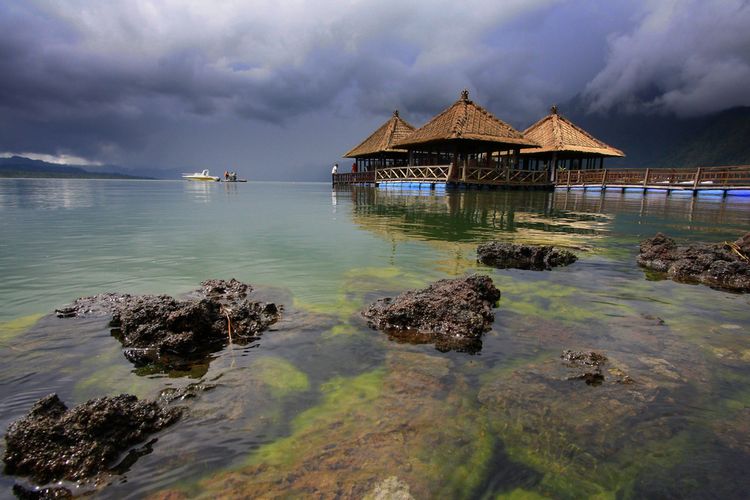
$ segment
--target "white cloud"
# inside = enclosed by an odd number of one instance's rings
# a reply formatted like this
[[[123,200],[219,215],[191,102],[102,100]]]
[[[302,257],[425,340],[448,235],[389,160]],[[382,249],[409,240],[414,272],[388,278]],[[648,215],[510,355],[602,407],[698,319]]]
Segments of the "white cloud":
[[[88,166],[102,166],[101,162],[92,161],[78,156],[62,154],[55,155],[49,154],[43,154],[28,152],[22,152],[18,153],[10,152],[0,152],[0,158],[10,158],[14,156],[19,156],[34,160],[39,160],[51,163],[65,165]]]

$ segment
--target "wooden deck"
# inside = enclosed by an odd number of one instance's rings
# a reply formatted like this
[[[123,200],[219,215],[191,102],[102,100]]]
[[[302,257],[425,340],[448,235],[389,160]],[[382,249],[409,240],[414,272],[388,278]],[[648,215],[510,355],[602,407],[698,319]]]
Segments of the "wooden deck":
[[[750,165],[740,166],[688,168],[670,169],[666,168],[650,169],[614,169],[590,170],[558,171],[555,187],[569,189],[615,189],[624,190],[628,189],[655,190],[670,192],[677,191],[689,191],[695,194],[702,191],[720,191],[726,194],[730,191],[739,190],[750,190]]]
[[[678,191],[688,191],[695,194],[701,191],[720,191],[725,194],[737,190],[750,190],[750,165],[718,167],[635,169],[570,170],[557,170],[555,183],[549,181],[549,172],[544,170],[527,170],[508,168],[495,168],[479,166],[469,166],[457,169],[449,180],[451,165],[433,165],[429,166],[409,166],[382,168],[366,172],[333,174],[332,181],[333,186],[348,185],[376,185],[384,183],[423,183],[434,184],[443,183],[455,186],[488,186],[493,187],[559,189],[625,189],[656,190],[669,192]]]

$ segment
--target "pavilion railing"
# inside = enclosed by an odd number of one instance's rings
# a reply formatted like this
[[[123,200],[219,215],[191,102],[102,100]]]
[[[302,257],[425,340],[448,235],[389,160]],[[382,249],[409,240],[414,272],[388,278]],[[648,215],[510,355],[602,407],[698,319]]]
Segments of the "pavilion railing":
[[[431,166],[411,166],[382,168],[376,170],[376,182],[403,181],[426,182],[446,182],[450,166],[448,165],[435,165]]]
[[[528,170],[509,168],[477,167],[470,166],[466,168],[466,176],[456,180],[463,182],[496,185],[550,185],[549,172],[544,170]],[[461,171],[459,175],[464,175]]]
[[[629,169],[577,170],[557,170],[556,186],[613,186],[695,190],[702,189],[719,189],[733,187],[750,187],[750,165],[743,166],[684,168]]]

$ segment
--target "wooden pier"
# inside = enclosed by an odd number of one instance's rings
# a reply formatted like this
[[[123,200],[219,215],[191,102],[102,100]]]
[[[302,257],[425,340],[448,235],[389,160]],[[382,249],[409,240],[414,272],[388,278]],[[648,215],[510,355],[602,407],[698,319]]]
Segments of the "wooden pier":
[[[725,194],[737,190],[750,190],[750,165],[718,167],[574,170],[557,170],[554,181],[550,180],[550,172],[546,170],[527,170],[511,168],[497,168],[469,165],[451,170],[451,165],[432,165],[428,166],[408,166],[380,168],[365,172],[333,174],[332,181],[333,186],[354,185],[378,185],[384,183],[413,183],[446,184],[450,186],[458,186],[557,189],[583,189],[624,190],[637,189],[645,191],[656,190],[670,193],[674,191],[688,191],[694,194],[703,191],[720,191]]]
[[[674,191],[688,191],[696,194],[702,191],[721,191],[726,195],[729,191],[738,190],[750,190],[750,165],[738,166],[686,168],[622,169],[584,170],[558,171],[555,186],[559,188],[572,189],[602,189],[606,190],[615,189],[621,190],[632,189],[665,191],[669,194]]]

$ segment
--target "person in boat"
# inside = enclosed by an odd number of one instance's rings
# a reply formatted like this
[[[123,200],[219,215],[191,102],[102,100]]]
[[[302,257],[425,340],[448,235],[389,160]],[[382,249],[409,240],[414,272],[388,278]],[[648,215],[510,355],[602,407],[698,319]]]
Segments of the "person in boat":
[[[228,171],[225,170],[224,175],[224,179],[225,181],[229,180],[229,175]]]

